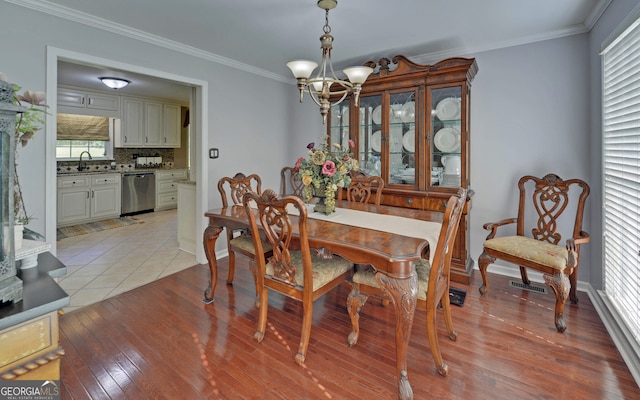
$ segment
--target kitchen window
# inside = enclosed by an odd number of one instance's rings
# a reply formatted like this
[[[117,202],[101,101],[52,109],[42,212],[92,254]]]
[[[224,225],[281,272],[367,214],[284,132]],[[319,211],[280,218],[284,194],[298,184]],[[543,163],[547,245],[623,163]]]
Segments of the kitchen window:
[[[109,156],[108,152],[110,141],[84,140],[56,140],[56,157],[58,160],[73,159],[78,159],[82,152],[87,151],[91,154],[92,159],[110,159],[114,157]]]
[[[57,114],[57,123],[56,160],[74,160],[78,158],[82,152],[87,151],[91,155],[92,159],[113,159],[113,132],[114,118],[68,114]]]

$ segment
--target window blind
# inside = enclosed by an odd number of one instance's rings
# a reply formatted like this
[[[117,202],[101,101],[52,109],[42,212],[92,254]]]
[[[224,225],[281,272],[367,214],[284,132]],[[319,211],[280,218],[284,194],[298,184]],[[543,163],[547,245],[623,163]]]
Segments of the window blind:
[[[640,344],[640,308],[638,304],[638,293],[640,293],[640,24],[638,18],[602,52],[603,66],[603,215],[604,241],[603,257],[604,267],[604,292],[632,333],[636,342]]]
[[[91,116],[68,114],[57,114],[57,140],[95,140],[106,141],[110,140],[109,133],[109,121],[108,117]]]

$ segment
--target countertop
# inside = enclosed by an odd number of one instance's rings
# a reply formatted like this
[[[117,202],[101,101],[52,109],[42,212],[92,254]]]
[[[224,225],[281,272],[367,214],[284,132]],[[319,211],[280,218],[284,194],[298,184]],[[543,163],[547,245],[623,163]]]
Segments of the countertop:
[[[23,282],[23,300],[16,303],[3,305],[0,309],[0,330],[5,328],[53,311],[61,309],[69,305],[70,299],[69,295],[60,287],[53,277],[62,276],[66,275],[66,266],[49,252],[38,254],[38,266],[27,269],[18,269],[18,276]]]
[[[155,172],[177,170],[181,170],[185,168],[136,168],[138,169],[124,170],[111,170],[91,171],[87,171],[79,172],[75,171],[65,172],[57,172],[57,177],[76,176],[88,175],[111,174],[119,174],[137,172]]]

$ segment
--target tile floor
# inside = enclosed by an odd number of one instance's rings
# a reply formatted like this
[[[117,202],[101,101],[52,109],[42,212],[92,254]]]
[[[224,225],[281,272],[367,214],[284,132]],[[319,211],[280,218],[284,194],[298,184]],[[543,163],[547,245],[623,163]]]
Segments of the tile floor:
[[[179,249],[177,238],[177,213],[175,209],[164,211],[141,214],[134,216],[143,223],[57,240],[57,256],[67,267],[67,275],[59,279],[59,284],[70,296],[70,305],[63,310],[68,312],[127,291],[197,264],[195,256]]]

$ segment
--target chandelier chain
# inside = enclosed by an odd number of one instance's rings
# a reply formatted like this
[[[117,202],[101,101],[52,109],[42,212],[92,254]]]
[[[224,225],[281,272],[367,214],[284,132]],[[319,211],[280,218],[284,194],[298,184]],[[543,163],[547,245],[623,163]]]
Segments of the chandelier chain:
[[[329,34],[331,32],[331,28],[329,25],[329,11],[328,8],[325,12],[325,25],[323,26],[323,30],[325,34]]]

